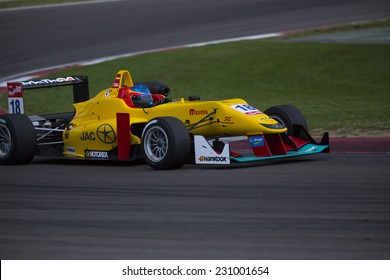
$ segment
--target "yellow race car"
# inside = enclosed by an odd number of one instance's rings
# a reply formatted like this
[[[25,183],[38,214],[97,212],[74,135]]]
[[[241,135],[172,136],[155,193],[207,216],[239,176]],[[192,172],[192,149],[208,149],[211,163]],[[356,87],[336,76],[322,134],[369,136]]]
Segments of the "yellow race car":
[[[0,116],[0,161],[4,164],[22,164],[31,162],[35,155],[60,155],[70,158],[96,160],[118,160],[123,161],[143,159],[154,169],[173,169],[181,167],[191,158],[198,164],[229,164],[233,161],[243,162],[300,156],[329,151],[328,134],[318,143],[308,134],[306,121],[298,109],[290,105],[273,106],[263,112],[251,106],[243,99],[234,99],[215,101],[202,101],[196,96],[173,101],[168,97],[170,90],[165,84],[154,82],[134,83],[129,71],[121,70],[116,74],[112,86],[99,92],[95,97],[89,99],[88,78],[84,76],[73,76],[22,82],[11,82],[7,84],[8,92],[9,114]],[[30,116],[23,115],[23,90],[69,85],[73,86],[75,112]],[[251,153],[241,152],[249,149]]]

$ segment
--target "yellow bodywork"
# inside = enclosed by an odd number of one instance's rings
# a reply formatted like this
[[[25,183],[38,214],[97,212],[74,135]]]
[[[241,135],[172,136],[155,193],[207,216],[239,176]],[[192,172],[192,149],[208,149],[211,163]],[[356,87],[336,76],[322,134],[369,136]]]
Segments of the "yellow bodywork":
[[[165,116],[172,116],[181,120],[187,127],[190,133],[196,135],[202,135],[207,138],[227,136],[238,136],[258,134],[273,134],[286,132],[287,128],[270,128],[278,122],[258,110],[248,105],[244,99],[233,99],[217,101],[186,101],[182,98],[176,101],[145,108],[136,108],[128,106],[124,100],[118,97],[119,89],[124,86],[132,87],[133,83],[130,73],[126,70],[122,70],[117,73],[112,87],[102,91],[92,98],[84,102],[74,104],[75,110],[75,115],[71,123],[63,134],[64,148],[64,154],[68,156],[85,157],[89,151],[111,151],[117,147],[117,113],[128,113],[131,128],[130,145],[141,144],[141,135],[138,129],[134,131],[134,127],[141,128],[152,119]]]

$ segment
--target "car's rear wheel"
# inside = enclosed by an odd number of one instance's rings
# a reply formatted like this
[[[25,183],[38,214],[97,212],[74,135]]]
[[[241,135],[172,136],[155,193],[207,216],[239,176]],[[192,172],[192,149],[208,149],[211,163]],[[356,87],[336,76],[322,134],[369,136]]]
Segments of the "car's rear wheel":
[[[0,116],[0,162],[3,164],[25,164],[31,162],[36,152],[36,133],[33,124],[27,116],[22,114],[9,114]]]
[[[287,129],[287,133],[288,135],[292,135],[294,134],[293,127],[295,125],[300,125],[307,131],[308,131],[308,127],[305,119],[302,113],[295,107],[291,105],[277,105],[279,106],[275,106],[271,107],[264,111],[265,115],[266,114],[280,123],[284,125]]]
[[[172,117],[161,117],[151,120],[145,127],[142,134],[142,149],[145,161],[150,166],[155,169],[174,169],[179,168],[184,165],[188,158],[191,150],[190,137],[187,129],[183,123],[179,119]]]

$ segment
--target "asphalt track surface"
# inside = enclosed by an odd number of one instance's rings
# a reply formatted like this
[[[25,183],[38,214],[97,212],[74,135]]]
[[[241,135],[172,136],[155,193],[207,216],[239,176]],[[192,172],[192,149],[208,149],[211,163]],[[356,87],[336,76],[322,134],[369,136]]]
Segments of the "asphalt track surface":
[[[348,154],[322,154],[308,158],[241,167],[237,165],[232,168],[211,168],[188,164],[178,170],[158,172],[141,163],[123,164],[88,163],[62,160],[54,161],[37,160],[32,164],[24,166],[0,166],[2,182],[0,193],[1,216],[0,239],[0,259],[390,259],[390,209],[389,174],[390,158],[388,154],[374,155]]]
[[[143,163],[116,163],[36,159],[32,164],[21,166],[0,166],[0,259],[390,259],[390,205],[389,174],[390,158],[388,152],[364,153],[339,153],[323,154],[299,159],[224,168],[206,167],[189,164],[178,170],[156,172]],[[118,3],[87,5],[5,12],[1,12],[0,24],[2,40],[0,45],[1,77],[60,64],[127,52],[219,39],[388,17],[390,9],[388,1],[180,1],[173,0],[162,6],[160,2],[123,1],[118,9]]]
[[[276,32],[310,28],[322,26],[390,17],[390,1],[384,0],[221,0],[164,0],[128,0],[84,5],[53,7],[22,10],[0,11],[0,33],[2,39],[0,45],[0,81],[21,73],[49,67],[115,55],[207,41]]]

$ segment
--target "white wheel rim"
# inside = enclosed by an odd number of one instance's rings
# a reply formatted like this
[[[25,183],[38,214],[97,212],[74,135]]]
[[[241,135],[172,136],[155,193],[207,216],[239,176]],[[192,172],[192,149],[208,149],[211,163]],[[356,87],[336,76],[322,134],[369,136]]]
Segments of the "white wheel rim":
[[[168,138],[165,132],[162,128],[158,127],[154,127],[149,130],[146,133],[144,137],[144,144],[143,142],[145,153],[149,160],[153,162],[159,162],[164,159],[168,151]]]
[[[0,158],[3,158],[9,155],[10,152],[12,147],[11,134],[9,130],[4,124],[0,124]]]

